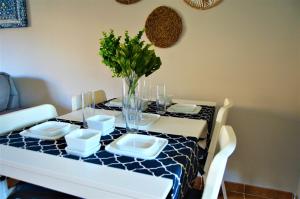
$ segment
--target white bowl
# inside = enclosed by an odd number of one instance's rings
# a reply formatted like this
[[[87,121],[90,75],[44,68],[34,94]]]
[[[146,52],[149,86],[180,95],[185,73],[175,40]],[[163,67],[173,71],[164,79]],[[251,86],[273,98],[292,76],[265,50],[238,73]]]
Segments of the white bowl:
[[[114,116],[104,115],[96,115],[91,117],[90,117],[86,119],[88,126],[88,128],[92,129],[99,130],[102,132],[102,135],[106,135],[113,131],[115,126],[115,118]]]
[[[116,144],[120,150],[124,150],[138,153],[146,155],[152,152],[157,148],[156,146],[158,141],[157,137],[153,136],[144,135],[138,134],[125,134],[122,138],[117,141]]]
[[[100,142],[101,132],[97,131],[98,130],[86,129],[78,129],[71,132],[67,135],[65,137],[67,144],[69,149],[84,152],[84,151],[88,151],[92,148],[97,146]]]

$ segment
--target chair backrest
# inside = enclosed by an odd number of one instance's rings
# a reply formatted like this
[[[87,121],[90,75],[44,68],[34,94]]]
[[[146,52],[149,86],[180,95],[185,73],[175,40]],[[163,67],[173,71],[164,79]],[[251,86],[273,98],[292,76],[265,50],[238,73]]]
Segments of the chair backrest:
[[[8,74],[3,72],[0,72],[0,91],[1,89],[0,96],[0,112],[3,111],[15,109],[20,107],[19,96],[19,94],[17,90],[14,82],[12,77]]]
[[[52,118],[57,117],[57,113],[56,109],[53,105],[47,104],[43,104],[45,105],[41,105],[8,113],[3,115],[0,115],[0,135],[16,129],[19,129],[33,124],[47,120]]]
[[[204,184],[204,188],[203,192],[202,199],[217,199],[223,178],[228,158],[233,152],[235,150],[236,144],[236,137],[234,131],[231,126],[222,126],[221,129],[218,140],[218,147],[219,151],[218,152],[214,157],[208,171],[207,178]]]
[[[90,105],[94,102],[91,100],[94,100],[96,105],[97,104],[103,102],[107,100],[105,92],[102,90],[95,90],[97,91],[93,91],[94,97],[94,98],[95,99],[90,99],[90,102],[86,103]],[[75,111],[81,109],[81,106],[82,98],[81,94],[77,95],[72,96],[72,111]]]
[[[204,168],[204,172],[207,173],[208,169],[215,154],[216,149],[218,140],[219,138],[220,131],[222,126],[226,124],[230,108],[233,106],[233,102],[230,99],[226,98],[225,97],[224,104],[219,110],[216,119],[213,132],[208,150],[208,153]],[[206,173],[204,179],[205,181],[206,177]]]

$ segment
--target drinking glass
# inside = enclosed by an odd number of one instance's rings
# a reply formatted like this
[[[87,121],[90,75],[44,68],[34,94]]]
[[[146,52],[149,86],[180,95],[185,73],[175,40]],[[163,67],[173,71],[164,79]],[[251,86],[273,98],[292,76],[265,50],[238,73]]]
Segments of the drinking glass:
[[[157,90],[156,95],[156,103],[157,111],[155,111],[159,114],[163,114],[166,113],[166,88],[164,84],[160,85],[157,85],[156,92]]]
[[[81,101],[82,117],[83,127],[86,128],[87,128],[87,124],[86,119],[87,118],[93,115],[93,110],[95,110],[91,108],[95,106],[93,100],[93,92],[89,91],[86,92],[82,92],[81,95]]]
[[[151,99],[151,82],[149,80],[145,79],[144,79],[141,84],[142,84],[140,89],[141,97],[140,97],[142,101],[142,110],[146,110]]]
[[[95,109],[96,104],[95,99],[95,91],[91,91],[91,108],[94,109]]]

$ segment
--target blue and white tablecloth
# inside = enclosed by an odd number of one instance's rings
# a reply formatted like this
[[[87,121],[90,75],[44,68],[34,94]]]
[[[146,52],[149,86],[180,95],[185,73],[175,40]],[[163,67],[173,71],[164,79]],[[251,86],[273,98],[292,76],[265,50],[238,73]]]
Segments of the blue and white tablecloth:
[[[199,167],[199,158],[204,157],[204,151],[198,146],[196,137],[189,137],[145,131],[140,131],[139,133],[168,139],[168,144],[156,159],[152,160],[146,160],[117,155],[108,152],[104,150],[106,145],[107,145],[127,131],[123,128],[116,128],[115,131],[108,135],[101,137],[101,147],[99,151],[89,157],[83,158],[67,154],[65,150],[66,142],[64,138],[53,141],[49,141],[23,137],[18,133],[23,129],[10,132],[6,135],[0,136],[0,144],[6,145],[53,155],[68,158],[100,165],[106,165],[108,166],[146,174],[156,176],[169,178],[173,180],[173,187],[168,197],[173,199],[182,198],[191,186],[191,182],[197,175]],[[57,119],[52,120],[68,122],[75,124],[82,125],[82,123],[72,121]],[[23,128],[28,130],[29,127]]]
[[[176,113],[166,112],[165,114],[161,114],[159,115],[166,116],[175,117],[193,119],[206,120],[208,125],[208,132],[211,133],[213,120],[214,116],[215,108],[214,106],[198,105],[202,107],[201,108],[200,112],[197,114],[192,114]],[[113,107],[105,105],[106,103],[110,101],[111,100],[109,100],[98,104],[96,104],[95,108],[109,110],[113,110],[120,111],[123,110],[119,107]],[[156,103],[152,101],[148,106],[148,108],[143,112],[149,113],[153,113],[157,114],[156,111]]]

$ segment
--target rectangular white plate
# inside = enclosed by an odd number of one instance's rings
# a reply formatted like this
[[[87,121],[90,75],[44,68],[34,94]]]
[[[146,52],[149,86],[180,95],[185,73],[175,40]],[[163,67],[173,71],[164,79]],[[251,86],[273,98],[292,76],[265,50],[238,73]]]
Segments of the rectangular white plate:
[[[168,112],[172,113],[176,113],[193,114],[198,114],[200,112],[201,108],[201,106],[199,106],[192,104],[175,104],[171,106],[167,109]]]
[[[105,104],[106,106],[113,107],[122,107],[122,99],[121,98],[118,98],[111,100]]]
[[[104,104],[107,106],[112,107],[117,107],[122,108],[123,104],[122,103],[122,98],[117,98],[115,99],[114,99]],[[148,103],[143,103],[142,108],[143,111],[147,109],[148,107]]]
[[[64,136],[70,132],[76,129],[79,129],[80,127],[81,126],[62,122],[61,122],[51,121],[51,123],[47,122],[37,125],[26,130],[24,130],[19,134],[25,137],[29,137],[34,138],[46,140],[55,140],[60,138]],[[61,129],[58,128],[61,127]],[[50,130],[53,129],[52,131]]]
[[[149,113],[141,113],[141,119],[139,123],[139,129],[142,130],[147,130],[149,127],[150,126],[158,120],[159,120],[160,116],[161,115]],[[125,123],[124,119],[122,114],[120,114],[116,116],[117,121],[123,123]]]
[[[140,126],[146,128],[148,127],[155,122],[160,118],[160,115],[158,114],[146,113],[142,113],[141,115],[141,119],[139,123]]]
[[[160,138],[152,136],[137,134],[125,134],[120,137],[105,147],[105,150],[111,153],[115,153],[115,154],[128,156],[137,158],[146,159],[155,159],[165,147],[168,143],[168,139]]]
[[[46,136],[54,136],[61,133],[63,131],[65,131],[69,129],[71,125],[70,123],[61,122],[53,121],[48,121],[34,126],[29,129],[29,132],[30,130],[32,134],[36,134]]]

